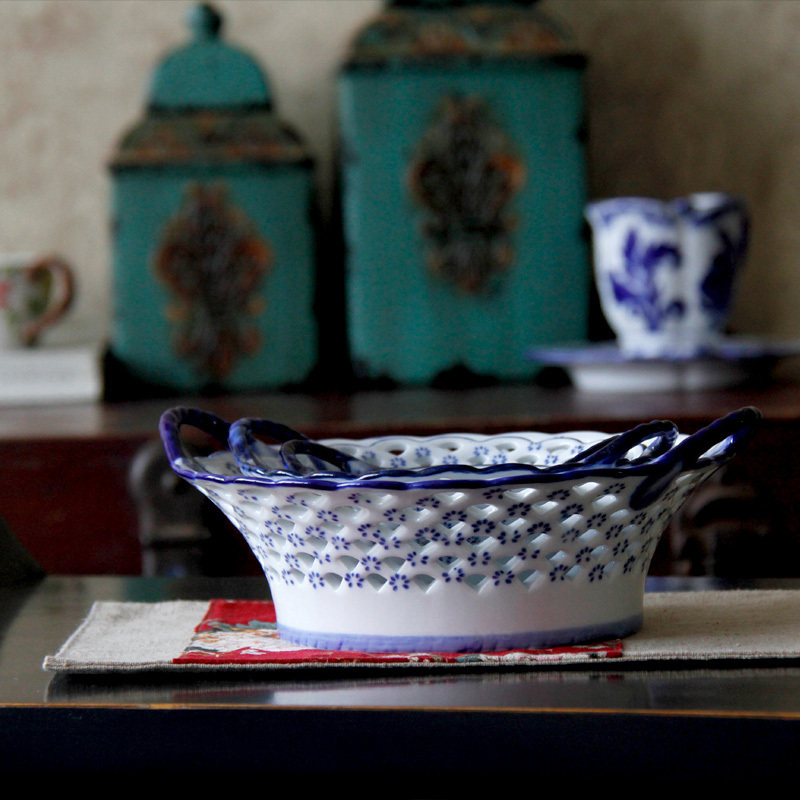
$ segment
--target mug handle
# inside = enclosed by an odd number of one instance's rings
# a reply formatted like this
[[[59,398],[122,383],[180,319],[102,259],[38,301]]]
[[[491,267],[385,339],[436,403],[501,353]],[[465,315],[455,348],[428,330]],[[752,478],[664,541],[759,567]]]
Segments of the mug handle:
[[[31,283],[37,280],[41,275],[50,274],[54,289],[51,293],[47,307],[36,319],[32,320],[23,327],[20,334],[23,345],[28,346],[34,345],[43,331],[62,317],[71,305],[74,297],[75,289],[74,273],[69,264],[59,257],[49,256],[40,259],[30,266],[26,272],[26,278]]]

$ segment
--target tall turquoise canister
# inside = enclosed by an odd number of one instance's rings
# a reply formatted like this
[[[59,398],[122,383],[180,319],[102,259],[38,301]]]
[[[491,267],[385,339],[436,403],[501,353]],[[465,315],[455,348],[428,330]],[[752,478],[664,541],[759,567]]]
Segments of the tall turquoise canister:
[[[583,79],[586,60],[532,1],[392,0],[356,34],[339,75],[342,166],[342,201],[346,247],[346,290],[351,360],[366,378],[387,378],[404,384],[423,384],[453,374],[511,380],[531,378],[540,368],[524,356],[529,346],[586,338],[591,282],[582,218],[585,197],[584,108]]]
[[[314,313],[315,255],[313,164],[306,147],[295,132],[274,114],[267,78],[251,56],[221,40],[221,15],[209,5],[199,5],[190,10],[191,39],[162,60],[153,74],[145,116],[123,135],[110,165],[113,181],[113,283],[114,315],[110,348],[111,357],[134,382],[180,391],[203,391],[211,387],[228,391],[279,387],[303,382],[314,366],[317,350]]]

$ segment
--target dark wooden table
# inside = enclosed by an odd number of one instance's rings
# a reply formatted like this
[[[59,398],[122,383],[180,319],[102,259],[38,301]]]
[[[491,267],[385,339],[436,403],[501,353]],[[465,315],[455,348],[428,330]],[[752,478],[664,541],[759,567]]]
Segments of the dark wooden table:
[[[0,589],[0,770],[5,775],[24,773],[36,781],[109,777],[153,787],[162,776],[180,776],[179,788],[210,788],[212,778],[235,782],[259,775],[265,787],[289,778],[293,785],[329,791],[411,797],[451,796],[489,782],[498,793],[522,782],[528,788],[627,788],[639,782],[671,789],[713,785],[717,790],[749,787],[767,791],[796,773],[800,741],[800,666],[799,662],[668,664],[622,669],[612,663],[584,666],[442,672],[295,669],[281,674],[205,673],[84,676],[44,673],[43,657],[56,652],[96,600],[145,601],[223,597],[266,598],[269,590],[264,579],[163,579],[60,576],[24,587]],[[650,578],[647,590],[800,588],[800,580],[724,581],[711,578]]]

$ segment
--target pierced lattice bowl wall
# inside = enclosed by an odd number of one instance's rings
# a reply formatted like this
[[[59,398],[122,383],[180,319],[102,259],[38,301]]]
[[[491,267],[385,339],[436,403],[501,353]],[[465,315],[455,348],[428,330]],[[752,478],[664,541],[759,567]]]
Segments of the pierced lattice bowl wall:
[[[754,431],[759,415],[752,408],[733,413],[691,437],[681,436],[669,423],[652,423],[618,437],[592,432],[510,434],[499,436],[460,434],[432,437],[393,436],[359,441],[336,440],[314,443],[286,428],[248,419],[229,424],[193,409],[173,409],[162,417],[162,434],[173,468],[214,502],[241,532],[261,564],[268,579],[282,638],[311,647],[378,652],[469,651],[551,647],[627,635],[641,627],[645,577],[659,538],[689,493],[737,452]],[[205,458],[194,458],[182,447],[179,428],[184,425],[200,426],[228,447]],[[283,441],[269,446],[257,438],[266,431]]]

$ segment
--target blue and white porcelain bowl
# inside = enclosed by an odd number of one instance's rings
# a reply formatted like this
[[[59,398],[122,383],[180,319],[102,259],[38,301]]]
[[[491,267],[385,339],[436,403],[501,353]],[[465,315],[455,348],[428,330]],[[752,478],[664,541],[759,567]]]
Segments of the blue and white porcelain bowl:
[[[603,200],[588,204],[584,213],[592,228],[594,273],[603,312],[616,335],[620,348],[628,354],[645,357],[683,357],[696,355],[722,337],[728,319],[736,280],[747,249],[749,224],[747,209],[740,198],[717,192],[693,194],[667,202],[649,198],[626,197]]]
[[[670,422],[652,422],[615,436],[595,432],[545,433],[520,432],[491,436],[461,433],[424,437],[398,435],[360,440],[312,441],[288,427],[265,420],[244,419],[231,424],[197,409],[173,408],[161,416],[161,434],[172,468],[214,502],[241,532],[264,568],[275,605],[280,635],[289,641],[315,648],[372,652],[460,652],[553,647],[629,635],[642,625],[644,582],[658,539],[692,489],[740,451],[757,426],[760,413],[751,407],[732,413],[692,436],[681,435]],[[224,446],[207,457],[192,456],[181,439],[182,426],[200,428]]]

